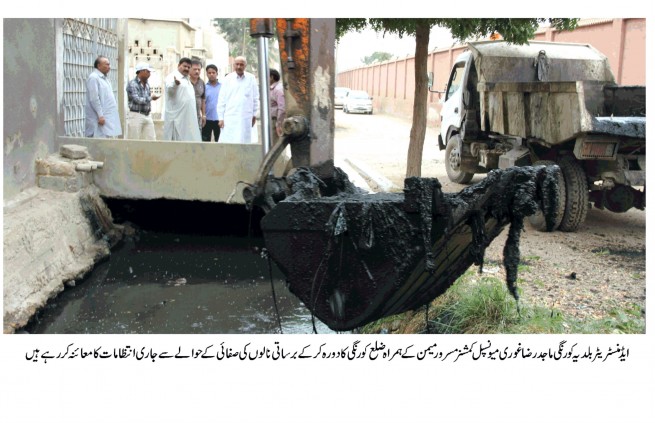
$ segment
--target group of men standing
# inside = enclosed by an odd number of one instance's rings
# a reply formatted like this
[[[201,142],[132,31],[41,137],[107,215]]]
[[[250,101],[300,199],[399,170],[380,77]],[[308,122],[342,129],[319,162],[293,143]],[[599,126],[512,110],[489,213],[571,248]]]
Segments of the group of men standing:
[[[234,59],[234,71],[226,76],[222,83],[218,81],[218,68],[212,64],[206,66],[207,84],[200,77],[202,63],[185,57],[180,60],[177,69],[165,78],[166,107],[164,121],[164,140],[211,141],[212,137],[217,142],[250,143],[252,130],[256,122],[256,114],[259,108],[259,93],[255,76],[246,72],[247,62],[244,56],[240,56]],[[110,69],[109,59],[99,55],[94,64],[94,70],[87,80],[85,136],[99,138],[116,137],[122,134],[117,105],[107,75]],[[148,63],[136,64],[136,77],[130,80],[126,88],[129,109],[127,122],[129,139],[155,140],[155,132],[151,112],[151,101],[159,100],[160,96],[152,94],[148,80],[153,70]],[[269,79],[273,137],[281,136],[285,110],[284,96],[278,70],[271,70]]]

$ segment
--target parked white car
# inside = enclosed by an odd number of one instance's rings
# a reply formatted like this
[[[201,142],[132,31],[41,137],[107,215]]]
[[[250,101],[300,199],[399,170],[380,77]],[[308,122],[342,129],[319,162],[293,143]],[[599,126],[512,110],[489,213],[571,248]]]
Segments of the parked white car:
[[[365,91],[359,91],[353,90],[348,93],[344,103],[343,109],[345,113],[362,113],[373,114],[373,108],[372,97]]]
[[[343,107],[344,103],[346,97],[350,91],[350,89],[345,87],[335,87],[335,93],[334,106],[335,108],[339,107]]]

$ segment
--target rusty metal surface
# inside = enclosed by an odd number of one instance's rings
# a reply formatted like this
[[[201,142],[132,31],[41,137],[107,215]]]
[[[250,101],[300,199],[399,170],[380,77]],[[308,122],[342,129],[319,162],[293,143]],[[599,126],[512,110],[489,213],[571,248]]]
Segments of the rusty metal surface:
[[[280,56],[282,66],[286,66],[282,73],[287,111],[287,117],[300,116],[308,120],[311,113],[310,109],[309,92],[310,88],[309,81],[309,19],[276,19]],[[294,167],[310,166],[310,140],[308,136],[305,140],[300,140],[291,146],[292,163]]]
[[[311,166],[324,172],[323,176],[330,176],[334,151],[334,116],[332,95],[334,88],[334,73],[335,19],[311,19],[298,18],[294,19],[276,19],[281,63],[286,67],[282,73],[287,107],[287,116],[302,116],[310,122],[309,137],[305,140],[299,140],[291,145],[293,167]]]
[[[310,84],[309,81],[309,65],[310,19],[303,19],[298,18],[287,21],[287,19],[277,19],[276,22],[281,62],[285,67],[291,56],[296,66],[292,69],[283,69],[286,71],[281,72],[284,80],[285,98],[291,100],[287,102],[287,116],[298,114],[305,116],[309,116],[310,109],[311,105],[309,101]],[[298,31],[299,37],[291,39],[287,39],[286,34],[291,31]],[[291,50],[291,55],[289,55],[288,48],[288,44]]]
[[[256,19],[250,19],[249,23],[250,35],[253,37],[264,37],[271,38],[274,34],[274,24],[273,19],[265,18],[258,18]]]
[[[551,229],[554,225],[559,196],[557,168],[539,166],[492,171],[486,179],[456,194],[443,194],[437,179],[410,178],[406,180],[405,192],[368,195],[347,190],[328,193],[329,185],[307,169],[302,169],[291,178],[292,194],[271,210],[261,222],[267,249],[287,278],[289,289],[322,321],[334,330],[349,330],[383,317],[418,308],[442,293],[473,264],[482,264],[485,249],[506,225],[510,225],[504,260],[509,291],[517,298],[516,283],[519,256],[518,244],[524,217],[541,209]]]

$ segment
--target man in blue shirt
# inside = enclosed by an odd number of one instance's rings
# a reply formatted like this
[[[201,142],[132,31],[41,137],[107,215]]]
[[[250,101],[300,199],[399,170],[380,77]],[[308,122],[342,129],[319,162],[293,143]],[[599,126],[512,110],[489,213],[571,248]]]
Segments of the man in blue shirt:
[[[217,67],[210,63],[206,68],[206,73],[209,81],[206,84],[205,90],[206,104],[206,122],[202,130],[202,141],[209,142],[213,133],[214,137],[214,141],[218,142],[220,131],[218,120],[217,107],[217,103],[221,85],[217,79]]]

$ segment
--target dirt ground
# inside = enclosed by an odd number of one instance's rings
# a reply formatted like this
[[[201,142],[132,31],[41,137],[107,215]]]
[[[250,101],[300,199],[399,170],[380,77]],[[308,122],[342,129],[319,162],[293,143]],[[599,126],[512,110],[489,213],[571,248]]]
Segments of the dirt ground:
[[[522,301],[559,309],[571,316],[579,318],[602,318],[618,308],[622,310],[640,308],[645,317],[646,281],[646,212],[633,209],[622,215],[591,208],[585,223],[576,233],[559,232],[542,233],[532,229],[527,221],[520,243],[522,263],[519,274],[519,286],[522,290]],[[402,189],[411,121],[383,114],[363,115],[344,114],[339,108],[335,113],[335,158],[362,161]],[[422,177],[438,177],[445,192],[457,192],[466,186],[450,182],[445,174],[444,153],[437,148],[437,129],[428,128],[423,152]],[[507,229],[488,247],[485,258],[485,270],[502,280],[505,276],[502,261],[502,252],[506,237]],[[482,180],[485,175],[475,175],[473,183]]]

